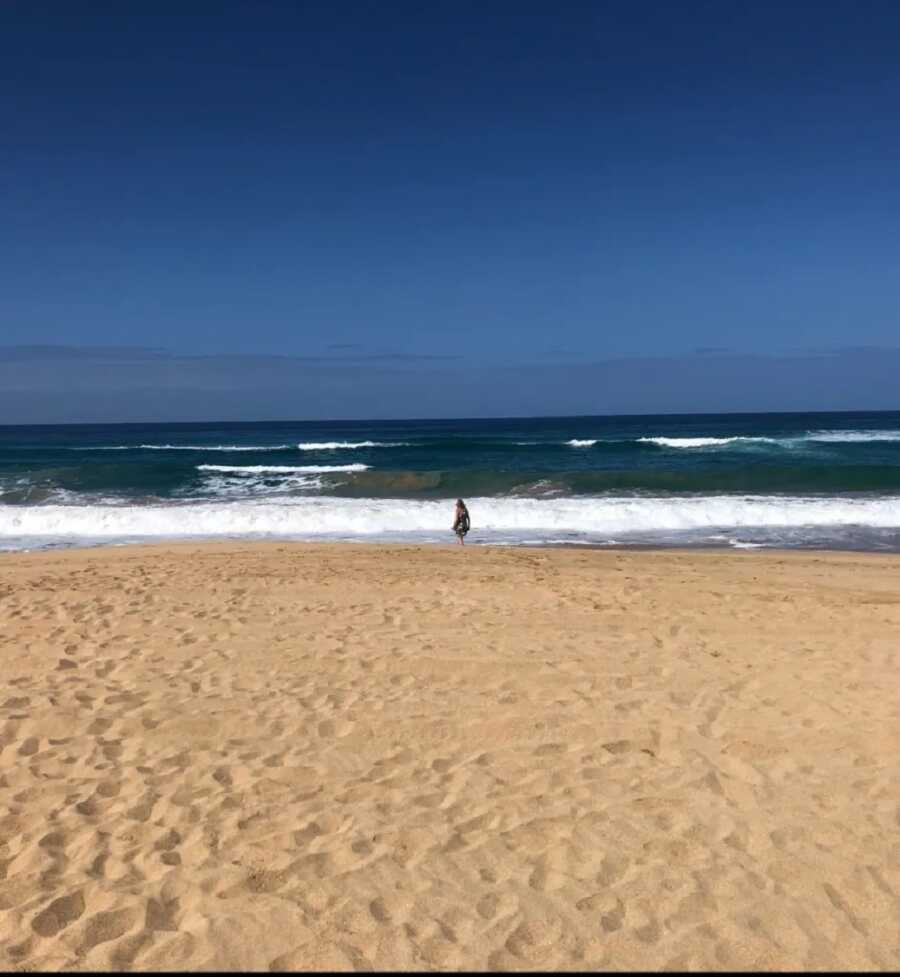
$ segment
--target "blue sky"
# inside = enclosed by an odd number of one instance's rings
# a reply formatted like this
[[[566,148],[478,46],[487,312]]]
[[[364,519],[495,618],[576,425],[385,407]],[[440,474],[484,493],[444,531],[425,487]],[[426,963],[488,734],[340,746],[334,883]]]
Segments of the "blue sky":
[[[429,382],[448,385],[438,408],[449,413],[563,413],[574,400],[600,411],[620,408],[596,396],[596,369],[607,363],[667,362],[675,385],[643,391],[647,409],[725,409],[760,385],[760,358],[790,361],[808,401],[797,408],[899,406],[878,385],[877,352],[870,375],[846,347],[900,347],[900,5],[895,2],[670,3],[658,2],[316,4],[295,2],[108,3],[19,1],[0,10],[0,254],[0,358],[16,376],[0,401],[7,420],[45,419],[54,375],[59,420],[83,418],[86,393],[73,382],[70,354],[37,346],[90,349],[113,415],[132,390],[149,399],[166,388],[157,374],[124,391],[104,348],[151,347],[166,350],[165,381],[186,393],[166,408],[198,416],[198,358],[241,357],[286,385],[285,398],[247,400],[248,416],[338,416],[342,384],[357,416],[427,416]],[[306,389],[292,399],[278,357],[301,357]],[[846,367],[829,393],[810,363],[822,354]],[[727,385],[705,366],[712,355],[735,362]],[[778,385],[752,409],[789,408]],[[239,369],[223,396],[246,394]]]

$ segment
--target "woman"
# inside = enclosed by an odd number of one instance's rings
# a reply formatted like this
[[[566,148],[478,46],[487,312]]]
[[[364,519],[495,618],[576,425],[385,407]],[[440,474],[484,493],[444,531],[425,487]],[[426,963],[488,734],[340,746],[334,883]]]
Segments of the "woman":
[[[452,528],[458,537],[460,544],[464,545],[464,538],[470,528],[470,519],[468,510],[463,500],[458,499],[456,503],[454,524]]]

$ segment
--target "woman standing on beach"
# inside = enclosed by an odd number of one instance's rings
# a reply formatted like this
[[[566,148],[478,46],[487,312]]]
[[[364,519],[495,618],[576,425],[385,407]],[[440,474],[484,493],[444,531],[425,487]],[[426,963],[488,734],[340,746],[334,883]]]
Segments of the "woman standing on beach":
[[[456,503],[454,524],[452,528],[458,537],[460,545],[464,545],[464,537],[470,528],[470,520],[469,513],[465,504],[462,499],[458,499]]]

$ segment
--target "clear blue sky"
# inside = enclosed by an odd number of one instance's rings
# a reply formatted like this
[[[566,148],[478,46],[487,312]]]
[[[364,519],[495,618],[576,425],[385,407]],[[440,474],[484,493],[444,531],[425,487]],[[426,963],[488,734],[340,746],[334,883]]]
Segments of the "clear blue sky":
[[[68,353],[8,354],[16,346],[158,347],[171,352],[169,380],[189,388],[193,374],[170,375],[185,356],[302,356],[310,374],[344,369],[363,414],[423,414],[401,401],[415,392],[399,383],[394,404],[385,375],[437,370],[461,395],[440,408],[458,414],[496,409],[472,385],[506,383],[514,410],[522,371],[548,367],[545,413],[559,412],[584,367],[613,359],[802,356],[854,346],[900,346],[900,4],[895,0],[796,2],[478,2],[311,3],[264,0],[168,3],[13,0],[0,8],[0,344],[20,385],[0,403],[10,420],[31,417],[23,364],[46,359],[35,375],[68,377]],[[714,383],[696,408],[728,407]],[[860,408],[872,388],[856,365]],[[490,368],[502,366],[518,380],[487,380]],[[297,416],[314,414],[315,403],[293,401]],[[668,407],[648,396],[648,410]]]

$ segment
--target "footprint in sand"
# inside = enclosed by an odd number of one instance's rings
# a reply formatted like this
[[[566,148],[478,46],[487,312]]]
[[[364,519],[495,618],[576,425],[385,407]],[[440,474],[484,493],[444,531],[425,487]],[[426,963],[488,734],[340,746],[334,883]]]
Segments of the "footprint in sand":
[[[26,697],[9,697],[3,704],[3,709],[18,709],[27,707],[31,701],[30,697],[24,696]]]
[[[69,895],[55,899],[31,922],[32,929],[40,936],[44,938],[51,938],[81,917],[85,910],[85,903],[82,891],[78,891]]]
[[[565,745],[561,743],[552,743],[546,743],[538,747],[535,751],[535,756],[550,756],[559,754],[565,751]]]
[[[393,917],[384,899],[379,897],[372,901],[369,906],[370,912],[374,919],[378,922],[384,924],[389,924],[393,921]]]
[[[176,919],[179,908],[179,898],[168,901],[162,899],[150,898],[147,903],[145,914],[145,929],[150,932],[159,931],[178,931]]]
[[[33,736],[27,738],[20,747],[18,751],[19,755],[24,756],[32,756],[38,752],[40,743],[39,738]]]
[[[602,744],[604,750],[614,755],[619,755],[628,752],[633,749],[633,744],[628,740],[620,740]]]
[[[91,917],[85,925],[80,952],[84,954],[99,944],[119,939],[129,930],[136,920],[137,914],[136,910],[132,908],[125,908],[116,910],[100,912]]]
[[[601,928],[606,932],[614,932],[621,929],[626,915],[626,907],[622,900],[607,893],[597,893],[576,902],[576,908],[581,912],[599,915]]]
[[[159,798],[157,795],[149,794],[144,797],[139,803],[126,812],[128,817],[139,822],[145,822],[149,820],[153,809]]]
[[[317,728],[317,733],[320,738],[341,738],[350,734],[354,727],[354,723],[346,721],[336,720],[325,720],[320,722]]]
[[[75,804],[75,809],[78,813],[88,817],[97,815],[99,812],[99,808],[97,803],[92,796],[82,801]]]
[[[509,953],[520,960],[531,962],[538,962],[551,952],[562,936],[562,924],[558,919],[550,918],[544,918],[525,922],[519,925],[508,938],[505,945]]]
[[[172,828],[155,843],[154,848],[155,850],[164,852],[172,850],[182,843],[182,838],[178,831]]]

